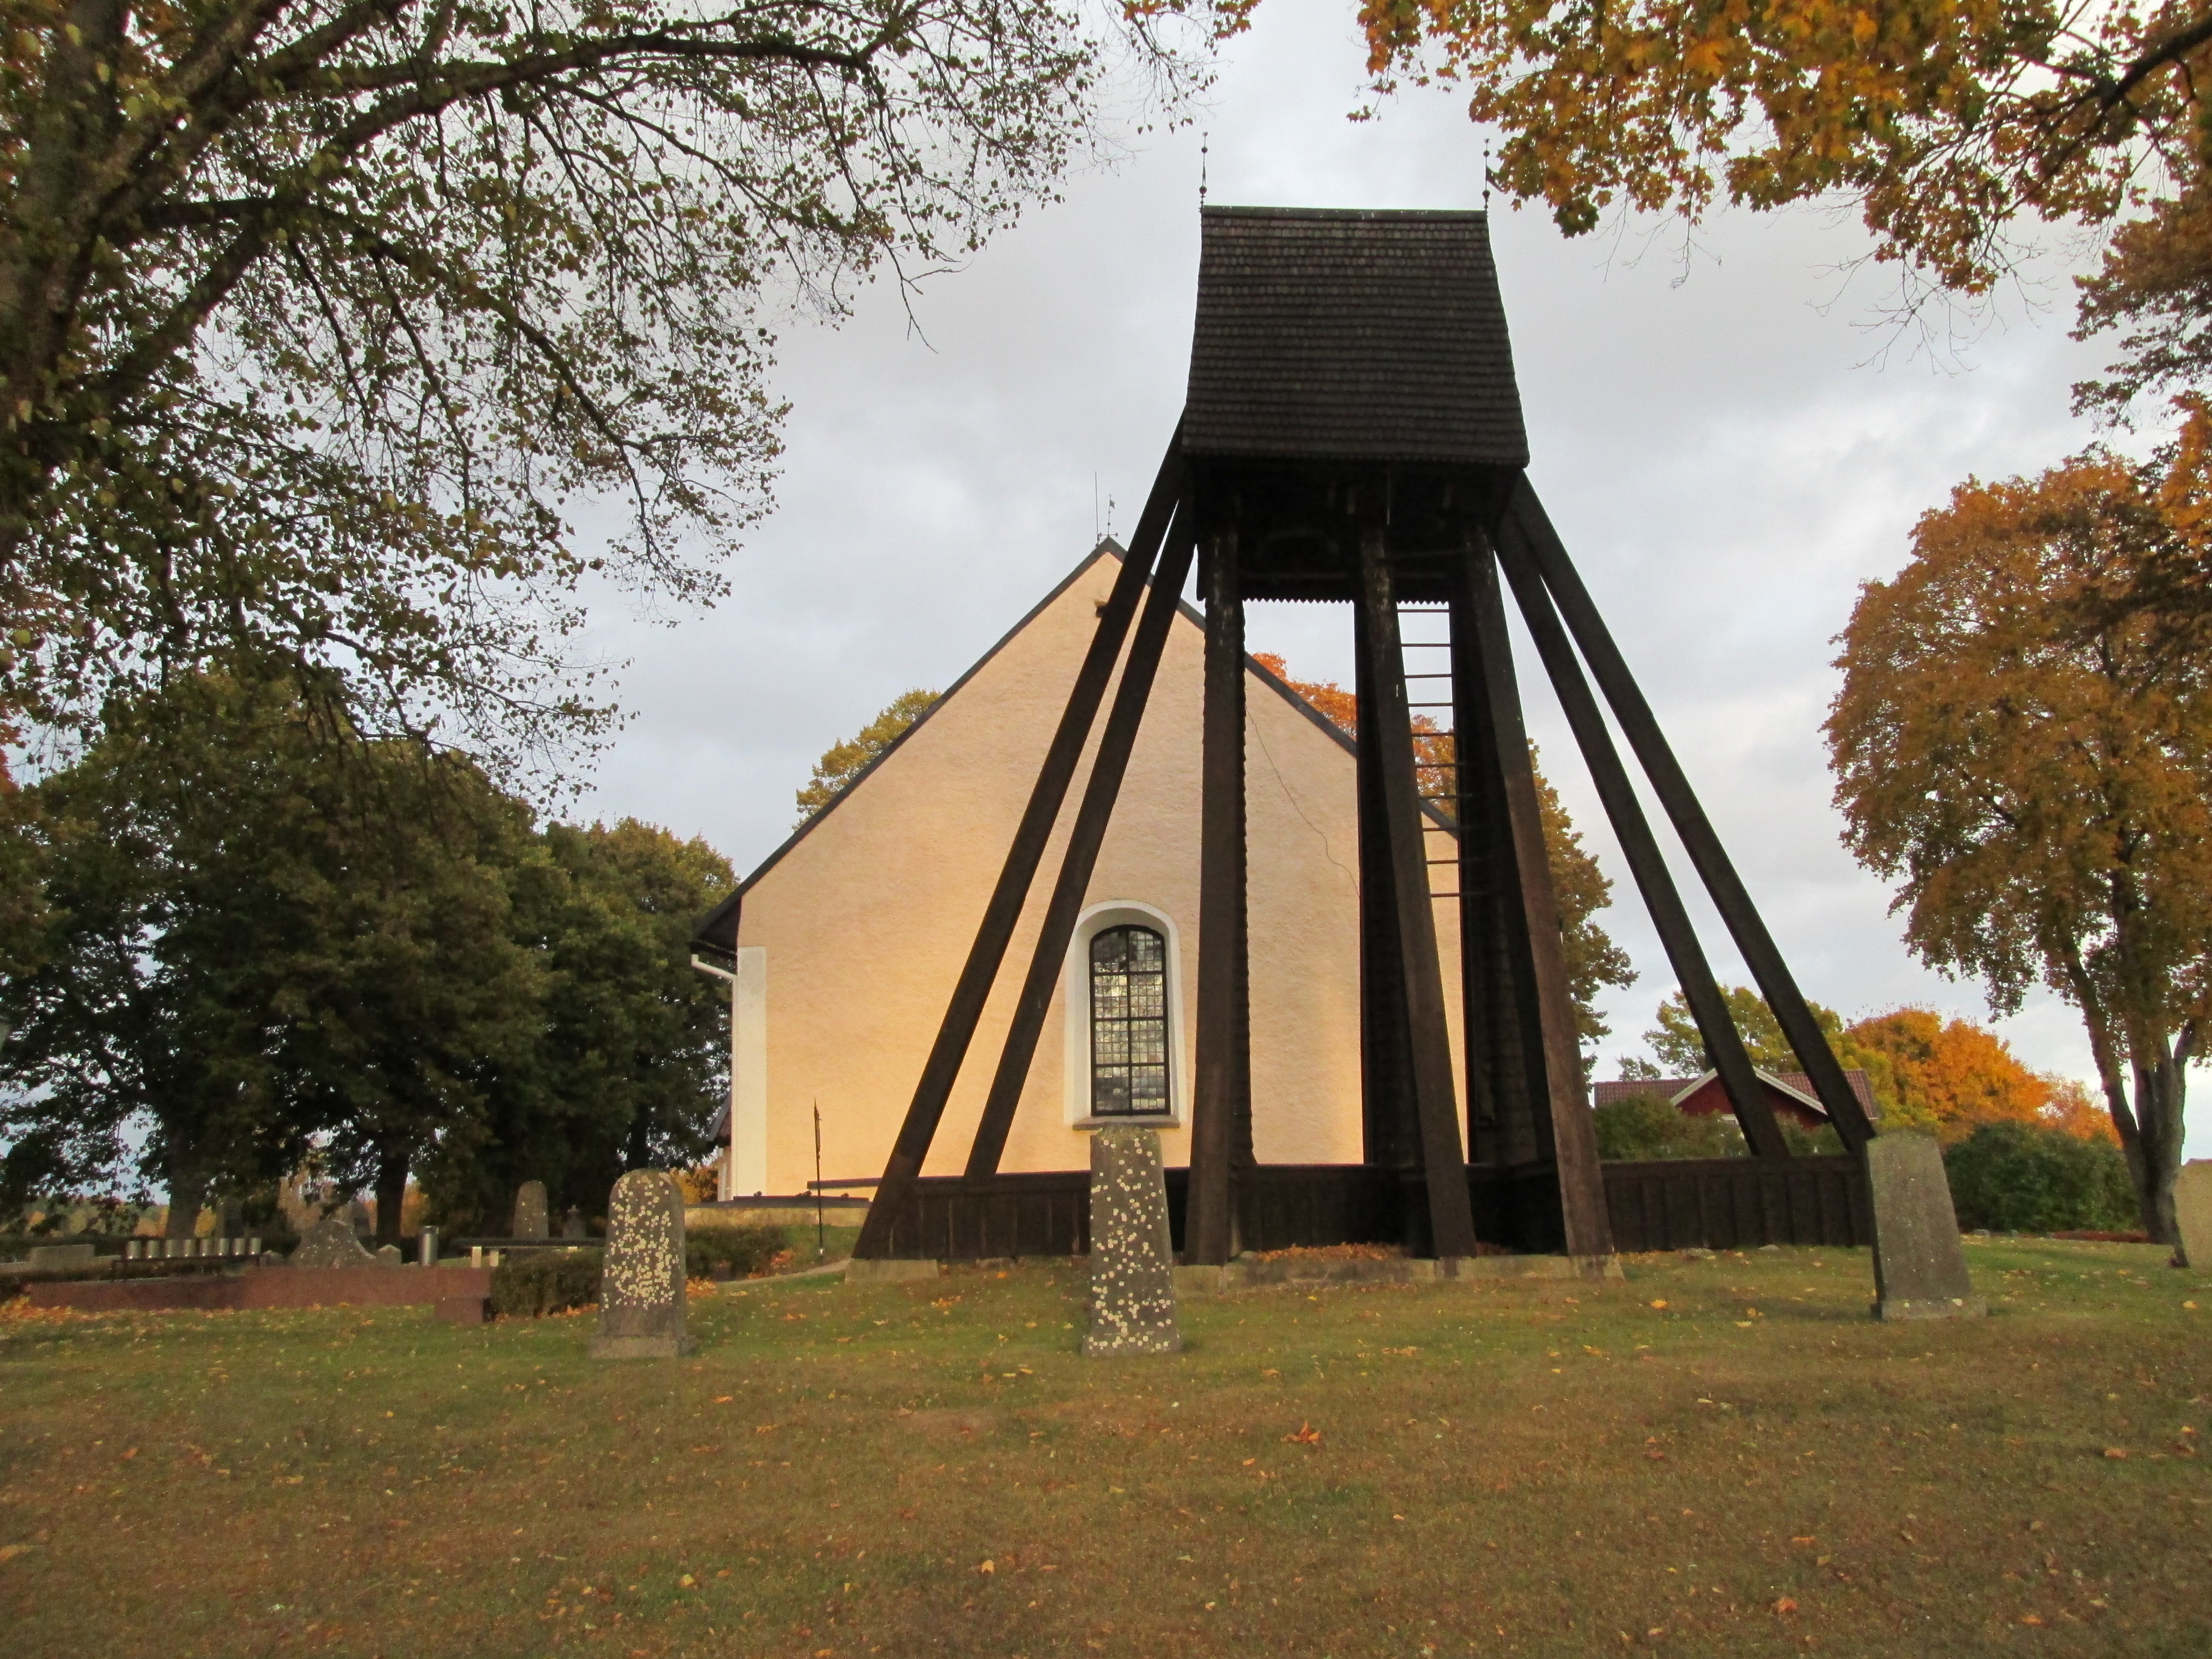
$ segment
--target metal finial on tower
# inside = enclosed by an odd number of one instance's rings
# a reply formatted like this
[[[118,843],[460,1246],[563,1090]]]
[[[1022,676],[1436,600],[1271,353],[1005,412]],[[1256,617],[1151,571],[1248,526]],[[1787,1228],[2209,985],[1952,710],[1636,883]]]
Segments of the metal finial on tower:
[[[1201,131],[1201,176],[1198,195],[1201,208],[1205,204],[1207,194],[1207,160],[1210,141],[1210,133]]]
[[[1483,143],[1483,210],[1487,214],[1491,201],[1491,141],[1486,136]]]

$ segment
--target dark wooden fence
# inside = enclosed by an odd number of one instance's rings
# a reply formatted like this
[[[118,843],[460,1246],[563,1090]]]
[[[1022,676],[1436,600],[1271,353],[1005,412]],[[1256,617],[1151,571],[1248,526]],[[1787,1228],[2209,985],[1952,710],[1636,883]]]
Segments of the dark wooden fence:
[[[1632,1252],[1690,1248],[1749,1249],[1769,1243],[1838,1247],[1871,1243],[1871,1214],[1860,1165],[1847,1154],[1775,1159],[1734,1158],[1604,1164],[1601,1168],[1616,1249]],[[1089,1249],[1088,1173],[1076,1170],[922,1178],[891,1228],[887,1255],[900,1259],[972,1260],[1084,1255]],[[1239,1234],[1245,1249],[1257,1250],[1353,1243],[1401,1243],[1418,1255],[1428,1250],[1425,1190],[1417,1173],[1364,1165],[1262,1165],[1237,1187]],[[1548,1170],[1472,1166],[1468,1172],[1480,1237],[1522,1251],[1556,1252],[1560,1247],[1556,1188]],[[1180,1250],[1187,1197],[1187,1170],[1166,1171],[1171,1232]]]
[[[1773,1243],[1834,1247],[1872,1244],[1872,1215],[1863,1170],[1856,1158],[1839,1154],[1773,1159],[1751,1158],[1604,1164],[1601,1169],[1616,1249],[1624,1251],[1664,1250],[1695,1247],[1742,1249]]]

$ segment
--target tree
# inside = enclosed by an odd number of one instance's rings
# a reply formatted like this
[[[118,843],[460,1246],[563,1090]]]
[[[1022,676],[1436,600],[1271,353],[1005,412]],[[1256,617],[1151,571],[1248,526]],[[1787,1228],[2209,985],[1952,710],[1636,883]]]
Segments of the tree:
[[[689,965],[691,926],[735,880],[729,862],[699,839],[685,842],[657,827],[625,818],[612,827],[549,824],[514,882],[515,938],[542,963],[537,1039],[525,1054],[488,1080],[481,1118],[445,1142],[422,1179],[439,1218],[449,1224],[503,1228],[516,1186],[528,1178],[544,1181],[553,1206],[599,1213],[616,1177],[629,1168],[686,1168],[710,1148],[708,1124],[728,1095],[729,1037],[727,992]]]
[[[1998,1035],[1961,1018],[1947,1020],[1933,1009],[1909,1007],[1854,1023],[1846,1035],[1857,1064],[1876,1060],[1881,1079],[1884,1126],[1925,1130],[1948,1145],[1964,1139],[1980,1126],[2005,1122],[2056,1126],[2054,1082],[2022,1065]]]
[[[1534,744],[1530,748],[1547,859],[1561,915],[1570,988],[1575,1003],[1578,1036],[1588,1060],[1593,1044],[1610,1032],[1595,1009],[1595,998],[1603,987],[1626,988],[1636,979],[1628,957],[1595,919],[1610,902],[1612,884],[1583,845],[1557,793],[1542,775]],[[1291,678],[1283,657],[1257,653],[1255,659],[1348,736],[1357,736],[1356,696],[1332,682],[1305,682]],[[1417,771],[1425,794],[1449,796],[1455,750],[1453,735],[1438,732],[1427,715],[1414,715]],[[1451,817],[1451,801],[1431,802],[1446,818]]]
[[[1761,210],[1842,195],[1856,202],[1884,259],[1907,262],[1955,291],[1980,292],[2011,264],[2013,221],[2106,224],[2193,173],[2202,141],[2198,88],[2212,60],[2212,15],[2200,4],[2071,9],[2041,0],[2001,7],[1957,0],[1878,8],[1827,3],[1726,7],[1647,0],[1598,8],[1559,0],[1419,5],[1392,0],[1362,9],[1371,71],[1382,91],[1406,77],[1464,88],[1471,118],[1504,134],[1491,179],[1512,198],[1545,201],[1567,234],[1589,232],[1613,204],[1699,216],[1719,200]]]
[[[1735,1027],[1754,1067],[1771,1073],[1800,1071],[1798,1060],[1771,1008],[1754,989],[1741,986],[1722,988],[1722,994]],[[1684,994],[1678,988],[1662,1003],[1656,1012],[1657,1026],[1644,1033],[1644,1040],[1665,1070],[1659,1075],[1694,1076],[1713,1066]],[[1808,1002],[1814,1018],[1833,1048],[1839,1045],[1844,1024],[1835,1011]]]
[[[816,763],[809,783],[796,793],[802,825],[830,804],[937,701],[939,693],[916,689],[901,694],[853,738],[833,744]]]
[[[118,681],[149,684],[216,653],[271,657],[384,720],[544,738],[599,714],[561,652],[592,575],[683,605],[714,596],[715,557],[765,509],[781,410],[765,386],[771,311],[785,298],[834,316],[879,267],[906,279],[967,257],[1092,143],[1109,72],[1133,58],[1170,100],[1191,88],[1193,66],[1162,41],[1182,4],[1133,7],[1102,32],[1081,7],[1045,0],[773,0],[732,9],[652,0],[454,5],[438,0],[6,0],[0,31],[0,623],[12,636],[0,691],[46,719],[92,714]],[[567,518],[579,499],[616,501],[627,524],[603,553],[581,547]]]
[[[2173,1239],[2172,1189],[2183,1142],[2185,1078],[2212,996],[2212,707],[2205,652],[2176,648],[2173,627],[2124,600],[2145,568],[2197,537],[2205,506],[2202,446],[2187,434],[2175,447],[2143,468],[2092,451],[2037,477],[1961,486],[1916,527],[1914,559],[1893,580],[1865,586],[1842,639],[1844,680],[1826,726],[1848,845],[1865,865],[1898,884],[1909,946],[1932,966],[1981,980],[1994,1010],[2009,1012],[2040,981],[2069,1000],[2083,1018],[2107,1109],[2130,1166],[2147,1232],[2163,1243]]]
[[[398,1242],[406,1187],[428,1161],[470,1138],[499,1079],[530,1068],[541,1036],[544,962],[514,937],[512,878],[532,849],[528,806],[495,787],[477,768],[449,754],[424,754],[403,738],[343,746],[317,759],[311,815],[278,853],[274,878],[287,934],[261,964],[270,988],[270,1062],[289,1126],[316,1135],[322,1166],[344,1192],[374,1194],[379,1243]]]
[[[102,736],[81,761],[35,785],[21,828],[42,881],[45,923],[30,969],[9,977],[0,1003],[18,1035],[0,1054],[14,1095],[0,1110],[10,1188],[34,1180],[90,1181],[124,1158],[143,1131],[138,1164],[169,1190],[172,1230],[187,1231],[211,1188],[251,1187],[296,1168],[317,1133],[338,1127],[301,1065],[301,1028],[329,957],[368,958],[366,990],[380,996],[393,989],[392,907],[410,906],[441,931],[460,927],[466,898],[420,869],[364,856],[365,827],[394,821],[421,835],[444,814],[443,780],[398,763],[392,745],[351,745],[286,689],[218,677],[186,677],[152,700],[109,707]],[[433,1053],[437,1034],[416,1024],[410,1030]],[[470,963],[462,994],[471,996],[483,965]]]

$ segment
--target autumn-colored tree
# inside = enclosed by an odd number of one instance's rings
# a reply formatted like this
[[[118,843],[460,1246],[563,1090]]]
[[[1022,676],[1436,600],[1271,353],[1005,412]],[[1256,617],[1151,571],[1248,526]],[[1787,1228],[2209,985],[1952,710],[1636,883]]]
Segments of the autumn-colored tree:
[[[1585,1052],[1610,1031],[1595,1010],[1595,999],[1603,987],[1626,988],[1636,978],[1627,957],[1595,919],[1610,902],[1611,884],[1585,847],[1553,787],[1536,766],[1536,786],[1547,858],[1561,915],[1570,987],[1576,1007],[1578,1034]],[[1414,715],[1417,775],[1423,792],[1443,817],[1452,817],[1454,739],[1425,715]],[[1357,696],[1333,682],[1308,682],[1291,678],[1285,659],[1275,653],[1255,653],[1255,659],[1348,736],[1357,736]],[[1531,763],[1534,768],[1538,751],[1530,745]]]
[[[1843,638],[1844,681],[1826,726],[1847,842],[1864,864],[1898,884],[1909,946],[1932,966],[1981,979],[1994,1009],[2008,1012],[2039,981],[2072,1002],[2083,1018],[2109,1113],[2134,1177],[2145,1227],[2159,1241],[2173,1239],[2172,1188],[2183,1146],[2185,1081],[2212,997],[2212,664],[2201,635],[2124,602],[2148,569],[2194,544],[2211,506],[2199,417],[2177,444],[2144,467],[2094,451],[2037,477],[1964,485],[1916,527],[1914,559],[1893,580],[1865,586]]]
[[[2212,16],[2201,3],[2074,8],[2042,0],[1999,6],[1968,0],[1873,7],[1829,0],[1730,6],[1639,0],[1594,8],[1573,0],[1368,0],[1359,9],[1378,86],[1432,79],[1464,89],[1472,119],[1504,134],[1491,179],[1511,198],[1544,200],[1568,234],[1590,231],[1612,205],[1698,216],[1722,200],[1760,210],[1842,195],[1856,201],[1883,258],[1907,262],[1957,291],[1984,290],[2011,263],[2016,219],[2105,224],[2192,173],[2203,141],[2199,90],[2212,64]]]
[[[1909,1007],[1854,1023],[1846,1036],[1859,1054],[1878,1055],[1884,1060],[1885,1126],[1926,1130],[1948,1145],[1962,1139],[1984,1123],[2053,1121],[2053,1084],[2021,1064],[2000,1036],[1985,1028],[1956,1017],[1948,1020],[1933,1009]]]
[[[915,688],[899,696],[851,738],[834,744],[815,764],[810,781],[795,794],[802,825],[830,804],[935,702],[940,693]]]
[[[717,592],[719,556],[765,508],[782,410],[766,386],[772,313],[792,300],[834,316],[873,270],[913,276],[968,256],[1093,144],[1108,84],[1130,67],[1169,100],[1193,85],[1194,64],[1164,45],[1181,0],[1097,14],[1072,0],[766,0],[732,8],[674,0],[0,0],[0,696],[53,715],[93,713],[116,681],[156,682],[214,653],[257,653],[335,673],[349,699],[391,720],[460,721],[480,736],[555,737],[599,714],[562,656],[585,582],[606,580],[682,605]],[[600,501],[625,521],[605,547],[579,545],[569,507]]]

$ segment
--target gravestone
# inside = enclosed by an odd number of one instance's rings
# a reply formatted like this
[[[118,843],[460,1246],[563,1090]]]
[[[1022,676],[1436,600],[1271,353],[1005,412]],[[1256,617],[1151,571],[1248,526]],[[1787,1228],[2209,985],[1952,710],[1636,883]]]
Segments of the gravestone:
[[[510,1237],[519,1239],[544,1239],[550,1237],[547,1194],[544,1182],[533,1180],[521,1184],[518,1190],[514,1206]]]
[[[303,1267],[335,1267],[373,1265],[375,1259],[362,1245],[353,1229],[351,1218],[342,1212],[320,1218],[307,1227],[290,1258],[293,1266]]]
[[[564,1239],[582,1240],[588,1237],[587,1228],[578,1207],[572,1205],[567,1212],[563,1220],[562,1236]]]
[[[2203,1272],[2212,1269],[2212,1159],[2188,1161],[2178,1173],[2174,1190],[2178,1239],[2177,1264]]]
[[[1114,1125],[1092,1131],[1090,1199],[1091,1323],[1083,1349],[1089,1357],[1176,1353],[1180,1347],[1166,1194],[1157,1131],[1138,1125]]]
[[[32,1246],[27,1253],[26,1264],[32,1269],[61,1270],[86,1268],[94,1266],[96,1257],[96,1248],[88,1243]]]
[[[1892,1132],[1879,1135],[1867,1146],[1866,1165],[1875,1221],[1875,1316],[1885,1321],[1983,1316],[1988,1312],[1986,1301],[1973,1294],[1938,1143],[1926,1135]]]
[[[397,1244],[386,1244],[379,1248],[374,1254],[374,1258],[378,1265],[391,1267],[398,1267],[404,1265],[404,1255]]]
[[[689,1352],[692,1346],[684,1330],[685,1296],[684,1196],[677,1179],[665,1171],[636,1170],[623,1175],[610,1196],[606,1245],[600,1285],[599,1328],[589,1351],[599,1358],[672,1358]]]

